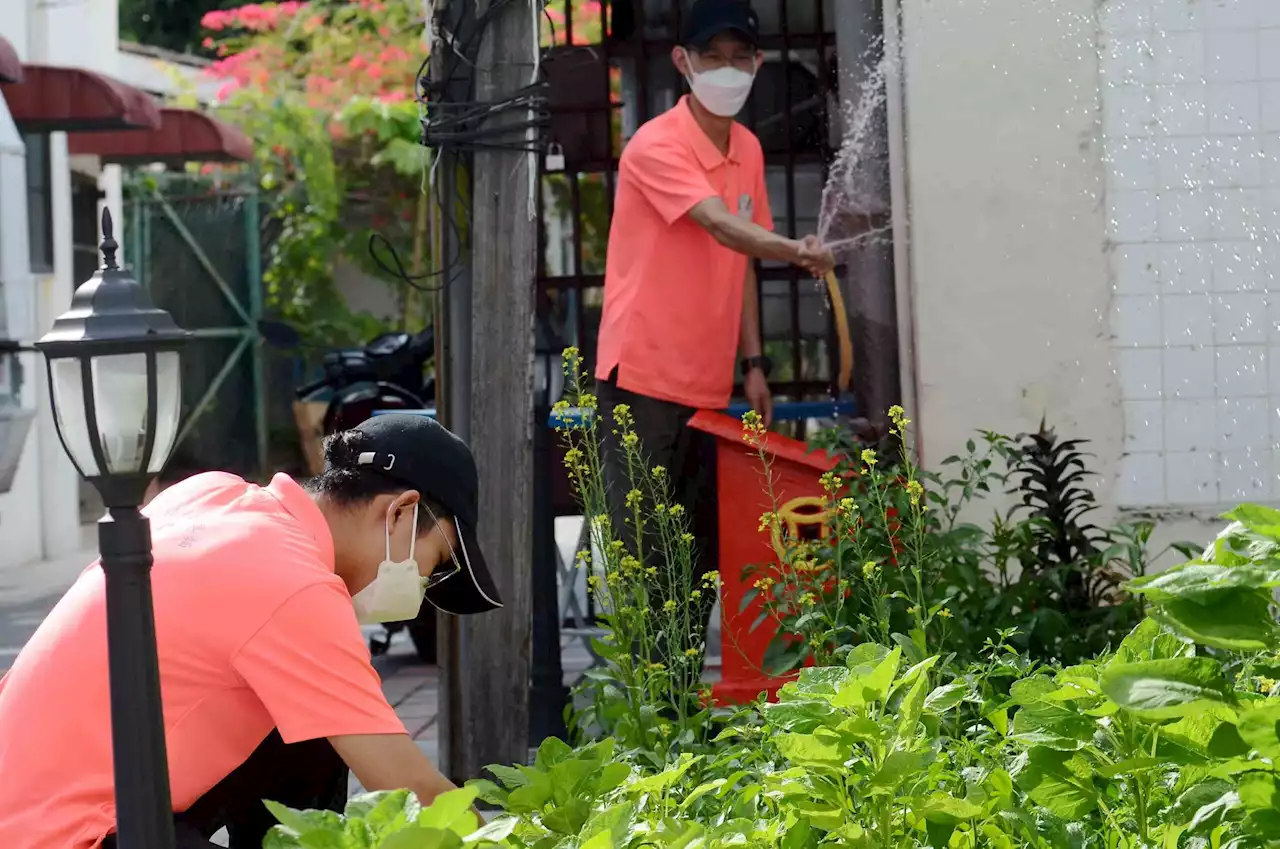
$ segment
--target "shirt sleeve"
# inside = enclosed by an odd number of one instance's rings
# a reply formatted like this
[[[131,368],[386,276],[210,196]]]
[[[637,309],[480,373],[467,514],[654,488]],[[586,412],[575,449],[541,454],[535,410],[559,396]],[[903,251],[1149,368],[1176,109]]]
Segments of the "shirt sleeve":
[[[234,668],[265,705],[285,743],[345,735],[406,733],[405,727],[384,696],[348,596],[340,586],[326,583],[313,585],[296,593],[277,609],[263,627],[241,647],[232,660]]]
[[[668,225],[672,224],[688,213],[695,205],[709,198],[718,196],[691,152],[674,143],[634,138],[624,154],[625,173]]]

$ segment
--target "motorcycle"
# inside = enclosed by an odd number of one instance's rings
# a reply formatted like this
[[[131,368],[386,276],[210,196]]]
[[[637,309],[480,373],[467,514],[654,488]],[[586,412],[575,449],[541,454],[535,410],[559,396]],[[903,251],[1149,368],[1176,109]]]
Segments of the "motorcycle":
[[[321,425],[325,435],[352,428],[371,417],[378,410],[420,410],[431,406],[435,397],[435,377],[426,373],[435,356],[435,337],[433,327],[416,334],[398,332],[381,334],[362,347],[325,352],[319,365],[323,376],[294,390],[298,401],[321,400],[326,393],[330,397]],[[407,630],[420,659],[433,665],[437,658],[436,609],[425,603],[414,620],[384,624],[381,634],[370,637],[370,651],[373,656],[385,655],[395,634]],[[295,328],[281,322],[263,321],[259,323],[259,332],[268,345],[285,350],[297,350],[304,347],[301,337]]]

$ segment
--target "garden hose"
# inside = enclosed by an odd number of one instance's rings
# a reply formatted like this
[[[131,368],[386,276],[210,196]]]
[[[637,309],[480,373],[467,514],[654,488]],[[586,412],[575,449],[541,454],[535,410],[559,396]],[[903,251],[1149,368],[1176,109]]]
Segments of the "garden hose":
[[[837,392],[843,392],[849,388],[853,365],[853,353],[848,316],[838,281],[833,272],[829,271],[824,275],[832,311],[834,316],[839,348],[839,369],[836,387]]]

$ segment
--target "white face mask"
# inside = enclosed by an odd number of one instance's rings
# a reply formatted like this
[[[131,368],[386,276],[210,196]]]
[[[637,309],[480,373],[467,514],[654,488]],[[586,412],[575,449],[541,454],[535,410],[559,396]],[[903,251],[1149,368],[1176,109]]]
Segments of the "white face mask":
[[[751,92],[754,81],[754,73],[749,73],[730,66],[702,72],[693,71],[692,57],[686,50],[686,57],[692,74],[687,78],[694,95],[702,106],[715,115],[726,118],[735,116],[741,112]]]
[[[417,531],[418,503],[413,505],[412,530],[408,559],[401,561],[391,561],[390,527],[391,513],[389,512],[386,521],[386,557],[379,566],[377,574],[373,581],[354,595],[352,601],[359,623],[365,625],[412,620],[416,617],[422,605],[425,594],[425,583],[420,575],[414,555]]]

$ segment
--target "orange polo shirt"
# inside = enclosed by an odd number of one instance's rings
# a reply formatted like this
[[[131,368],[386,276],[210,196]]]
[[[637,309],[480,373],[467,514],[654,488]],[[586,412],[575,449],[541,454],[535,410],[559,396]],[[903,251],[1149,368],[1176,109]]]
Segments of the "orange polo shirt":
[[[765,185],[763,152],[756,136],[739,124],[732,125],[728,154],[724,156],[696,123],[686,96],[675,107],[643,125],[626,145],[621,158],[607,257],[603,312],[598,340],[597,377],[605,380],[616,367],[619,387],[639,394],[696,408],[723,409],[730,401],[739,340],[747,257],[723,246],[686,214],[697,204],[719,195],[730,211],[747,216],[766,229],[774,227]]]
[[[384,697],[343,581],[334,574],[334,547],[326,521],[308,494],[288,476],[278,474],[268,487],[258,487],[228,473],[195,475],[163,492],[145,509],[152,521],[154,564],[152,579],[166,739],[174,810],[182,812],[246,759],[275,727],[286,743],[341,735],[406,733],[403,725]],[[55,607],[0,681],[0,846],[10,849],[89,849],[115,828],[104,587],[104,573],[96,563],[87,569]]]

